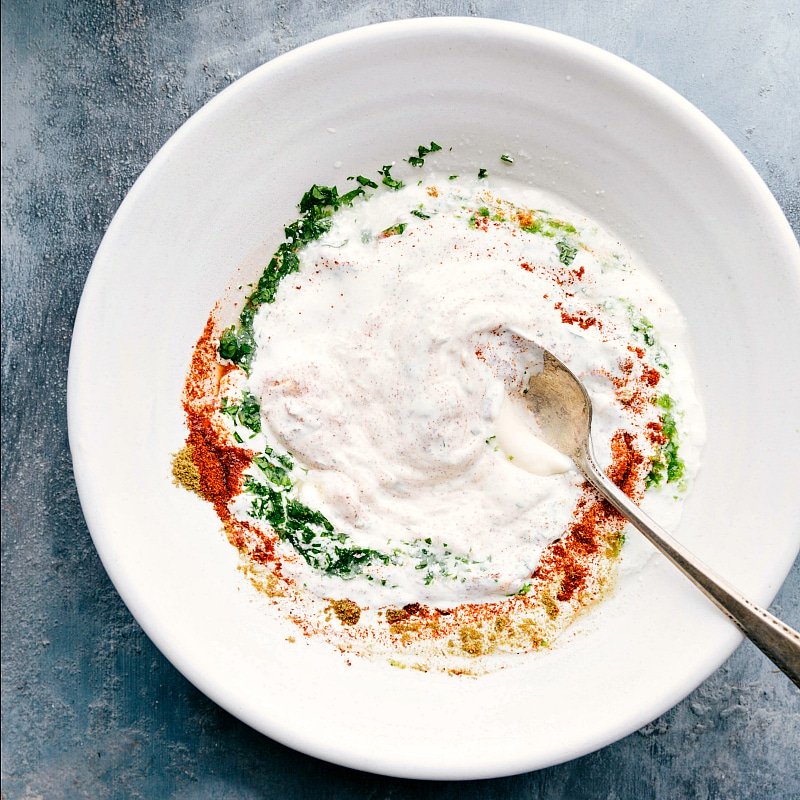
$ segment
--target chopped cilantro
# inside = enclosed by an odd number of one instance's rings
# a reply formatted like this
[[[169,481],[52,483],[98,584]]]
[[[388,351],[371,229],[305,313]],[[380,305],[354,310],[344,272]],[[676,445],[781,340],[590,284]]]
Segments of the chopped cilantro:
[[[327,186],[314,184],[302,197],[299,204],[299,210],[304,213],[325,209],[327,216],[338,207],[338,190],[336,186]]]
[[[402,234],[407,227],[407,223],[399,223],[386,229],[381,232],[381,236],[385,238],[390,236]]]
[[[657,405],[666,410],[670,410],[673,408],[674,402],[670,395],[664,394],[657,397],[655,401],[656,405]]]
[[[421,219],[430,219],[430,215],[423,212],[423,211],[416,209],[412,209],[410,213],[415,216]]]
[[[378,188],[378,184],[372,180],[362,175],[359,175],[354,178],[360,185],[375,189]]]
[[[261,432],[261,426],[260,405],[256,397],[248,392],[244,392],[238,414],[238,422],[255,433]]]
[[[291,489],[293,485],[285,468],[272,462],[264,455],[258,455],[253,457],[253,463],[260,468],[270,482],[285,489]]]
[[[255,341],[250,329],[244,328],[237,330],[235,326],[231,326],[223,331],[220,337],[219,348],[219,353],[221,357],[241,364],[248,363],[255,349]]]
[[[566,241],[560,241],[556,243],[559,253],[559,261],[564,265],[568,266],[572,263],[576,256],[578,251],[577,247],[570,246]]]
[[[674,415],[671,410],[674,404],[672,398],[668,395],[661,395],[655,401],[658,406],[664,409],[661,419],[662,433],[666,439],[665,443],[661,445],[659,451],[651,461],[651,468],[645,480],[646,489],[664,483],[675,483],[681,481],[685,472],[685,462],[679,457],[679,436]]]
[[[418,148],[418,152],[417,156],[410,156],[407,160],[410,165],[416,167],[422,167],[424,164],[425,157],[431,153],[442,149],[440,145],[432,141],[429,148],[421,144]]]
[[[382,183],[390,189],[397,190],[403,188],[404,184],[403,182],[395,179],[391,176],[392,165],[385,165],[377,172],[383,176]]]
[[[352,205],[352,201],[357,197],[366,193],[362,187],[358,187],[350,191],[340,197],[340,205]]]
[[[577,229],[570,223],[549,217],[546,220],[547,225],[555,229],[565,231],[563,232],[573,234],[577,233]]]
[[[656,341],[653,334],[654,330],[653,324],[644,316],[641,316],[632,320],[632,327],[633,331],[642,335],[645,345],[650,346],[654,346]],[[633,309],[630,310],[633,314]]]
[[[479,168],[478,174],[478,178],[481,179],[485,179],[488,175],[488,171],[484,168]]]
[[[509,154],[505,154],[505,153],[500,155],[500,160],[506,163],[511,164],[515,161],[513,159]]]

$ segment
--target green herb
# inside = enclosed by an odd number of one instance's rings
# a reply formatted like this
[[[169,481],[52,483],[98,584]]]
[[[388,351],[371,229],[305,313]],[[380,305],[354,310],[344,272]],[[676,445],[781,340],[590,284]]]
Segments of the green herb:
[[[513,163],[513,158],[509,155],[504,153],[500,155],[500,160],[506,163],[511,164]]]
[[[573,234],[577,233],[577,229],[570,223],[550,217],[545,220],[547,225],[555,229],[565,231],[563,232]]]
[[[421,219],[430,219],[430,215],[425,213],[420,210],[416,209],[412,209],[410,213],[415,216]]]
[[[248,392],[244,392],[237,416],[239,423],[255,433],[259,433],[261,429],[260,405],[256,397]]]
[[[285,489],[291,489],[293,485],[286,469],[281,465],[275,464],[265,455],[255,455],[252,460],[255,465],[260,468],[268,480],[273,484],[281,487]]]
[[[248,392],[244,392],[241,401],[238,405],[229,403],[227,398],[223,397],[221,401],[220,412],[231,417],[233,421],[249,429],[255,433],[259,433],[261,429],[260,406],[257,398]]]
[[[570,246],[566,241],[560,241],[556,243],[556,245],[559,251],[559,261],[564,265],[568,266],[572,263],[576,256],[578,251],[577,247]]]
[[[236,326],[231,326],[223,331],[220,337],[219,348],[219,353],[221,358],[230,360],[236,363],[243,364],[248,364],[255,349],[255,341],[252,332],[249,328],[242,328],[237,330]]]
[[[654,403],[665,410],[670,410],[674,407],[674,402],[670,395],[664,394],[657,397]]]
[[[386,229],[381,232],[381,236],[386,237],[402,234],[407,227],[407,223],[399,223]]]
[[[456,175],[450,175],[448,179],[452,181],[453,180],[455,180],[459,177]]]
[[[294,464],[291,458],[287,455],[278,454],[271,448],[268,445],[264,450],[265,455],[276,460],[287,470],[291,472],[294,468]]]
[[[654,326],[645,316],[640,316],[632,320],[632,327],[633,331],[642,335],[644,342],[647,346],[654,346],[656,342],[654,335]],[[631,308],[631,315],[633,316],[635,312],[633,308]]]
[[[341,205],[352,205],[353,200],[357,197],[366,194],[362,187],[358,187],[339,197]]]
[[[334,526],[323,514],[288,496],[286,491],[293,487],[286,474],[266,456],[275,454],[269,449],[264,457],[258,456],[253,460],[262,470],[270,483],[265,483],[248,476],[243,488],[251,496],[250,517],[267,521],[281,540],[290,544],[304,559],[309,565],[330,575],[347,578],[359,573],[374,560],[388,563],[389,557],[371,549],[351,546],[346,534],[336,532]]]
[[[221,413],[231,416],[235,421],[236,414],[238,413],[239,407],[236,405],[228,403],[228,397],[222,397],[221,401],[220,408]]]
[[[484,168],[480,168],[478,172],[478,177],[479,179],[483,179],[487,177],[488,175],[488,171]]]
[[[391,176],[392,165],[385,165],[377,172],[383,176],[382,183],[390,189],[397,190],[403,188],[404,184],[403,182],[395,179]]]
[[[685,464],[679,455],[679,435],[677,430],[675,418],[671,411],[674,404],[672,398],[668,395],[661,395],[654,402],[665,411],[661,416],[662,433],[666,439],[665,443],[661,445],[657,454],[651,461],[651,468],[645,480],[646,489],[664,483],[675,483],[681,481],[685,472]]]
[[[378,188],[378,184],[372,180],[362,175],[359,175],[354,178],[360,185],[375,189]]]
[[[488,207],[483,206],[485,207],[480,207],[477,212],[478,215],[482,217],[488,217],[490,216],[490,212],[488,208]]]
[[[338,207],[338,190],[336,186],[327,186],[314,184],[302,197],[299,204],[299,211],[306,213],[316,210],[325,209],[327,216]]]
[[[407,160],[410,165],[416,167],[422,167],[424,164],[425,157],[431,153],[442,149],[440,145],[432,141],[429,148],[421,144],[418,148],[418,155],[409,157]]]

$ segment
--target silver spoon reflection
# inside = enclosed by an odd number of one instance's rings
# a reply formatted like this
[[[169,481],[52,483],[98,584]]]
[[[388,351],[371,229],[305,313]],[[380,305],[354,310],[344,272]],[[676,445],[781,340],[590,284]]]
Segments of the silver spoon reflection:
[[[592,407],[590,399],[583,385],[561,361],[545,349],[543,370],[531,379],[526,398],[539,424],[541,437],[550,445],[572,459],[587,479],[610,504],[639,530],[649,541],[713,601],[739,628],[758,647],[800,688],[800,634],[762,608],[751,602],[722,580],[644,513],[599,469],[593,454],[591,439]]]

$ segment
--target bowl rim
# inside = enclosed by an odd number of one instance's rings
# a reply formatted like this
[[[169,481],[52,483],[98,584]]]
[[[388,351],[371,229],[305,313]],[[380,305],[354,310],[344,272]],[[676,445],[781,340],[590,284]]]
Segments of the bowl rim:
[[[229,99],[287,67],[298,65],[308,58],[318,58],[397,34],[430,36],[472,33],[479,29],[509,36],[532,46],[556,46],[577,58],[591,59],[600,70],[612,72],[618,78],[646,91],[662,106],[685,123],[692,133],[712,147],[726,161],[726,168],[739,174],[755,197],[755,201],[769,216],[773,235],[781,238],[777,245],[788,252],[797,248],[797,266],[800,274],[800,250],[784,213],[756,170],[734,144],[707,116],[669,86],[634,64],[599,47],[555,31],[523,23],[480,17],[421,17],[367,25],[327,36],[283,53],[248,72],[202,106],[169,137],[131,187],[114,216],[94,257],[76,316],[69,359],[67,394],[67,416],[75,479],[83,511],[96,550],[118,593],[142,629],[176,669],[213,701],[255,729],[284,744],[312,756],[362,770],[400,777],[448,780],[497,777],[552,766],[604,747],[666,712],[710,676],[727,659],[743,638],[733,630],[727,645],[709,656],[703,669],[634,718],[608,727],[606,736],[598,737],[592,750],[563,746],[562,757],[535,766],[533,756],[518,755],[499,765],[471,764],[456,774],[446,768],[437,774],[366,754],[332,753],[330,744],[304,727],[293,730],[267,725],[262,717],[240,704],[174,645],[159,619],[150,618],[142,605],[142,589],[126,575],[124,566],[115,561],[98,512],[92,501],[91,472],[77,445],[83,426],[79,404],[81,389],[75,378],[77,364],[83,359],[88,332],[90,298],[98,281],[98,274],[109,266],[106,254],[136,202],[185,138],[204,125]],[[773,597],[793,565],[789,561],[774,588]]]

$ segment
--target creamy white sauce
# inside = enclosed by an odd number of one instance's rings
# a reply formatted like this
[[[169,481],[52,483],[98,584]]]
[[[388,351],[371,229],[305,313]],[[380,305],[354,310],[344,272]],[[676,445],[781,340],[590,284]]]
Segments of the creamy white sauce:
[[[649,448],[640,435],[642,422],[659,418],[655,407],[635,424],[618,400],[611,379],[636,342],[630,315],[643,313],[671,338],[659,340],[669,371],[662,380],[681,412],[682,453],[690,477],[696,468],[703,423],[682,348],[683,322],[673,302],[650,274],[632,263],[620,244],[552,196],[513,185],[491,186],[485,181],[449,182],[446,176],[430,176],[423,185],[378,193],[336,213],[331,231],[299,252],[302,270],[282,280],[275,303],[261,307],[253,324],[258,348],[246,387],[260,399],[264,431],[256,440],[291,454],[297,464],[292,474],[299,500],[324,514],[354,545],[393,554],[391,563],[373,565],[366,575],[346,582],[310,568],[285,545],[285,570],[319,596],[346,596],[372,606],[416,601],[446,603],[494,598],[517,591],[530,576],[544,548],[563,534],[581,492],[582,477],[570,460],[541,441],[523,395],[529,377],[541,368],[541,346],[554,352],[584,380],[594,404],[594,443],[603,466],[610,461],[609,441],[617,429],[631,430],[643,452]],[[554,220],[568,220],[578,231],[549,228],[552,238],[520,230],[519,224],[490,223],[487,230],[469,225],[472,210],[485,205],[493,214],[511,212],[497,198],[527,209],[545,209]],[[569,268],[559,262],[561,240],[582,244]],[[561,314],[595,317],[601,325],[567,324]],[[408,225],[401,234],[382,237],[380,232],[400,223]],[[576,270],[570,283],[562,279],[568,269]],[[429,219],[415,217],[410,210],[421,210]]]

